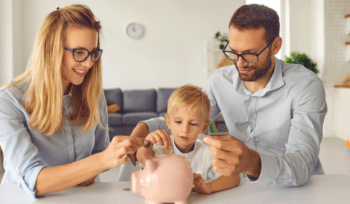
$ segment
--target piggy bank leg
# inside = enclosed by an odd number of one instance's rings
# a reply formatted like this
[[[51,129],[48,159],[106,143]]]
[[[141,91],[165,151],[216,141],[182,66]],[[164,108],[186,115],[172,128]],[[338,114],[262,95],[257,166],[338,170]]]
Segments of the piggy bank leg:
[[[147,203],[148,204],[164,204],[162,203],[153,201],[147,200],[146,199]]]
[[[175,204],[188,204],[188,201],[186,200],[182,200],[184,201],[179,201],[173,203]]]

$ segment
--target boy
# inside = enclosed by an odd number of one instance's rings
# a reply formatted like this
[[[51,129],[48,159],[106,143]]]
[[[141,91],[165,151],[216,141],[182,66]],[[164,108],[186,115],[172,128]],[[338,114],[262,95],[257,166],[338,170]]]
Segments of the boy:
[[[201,141],[197,140],[198,134],[205,132],[210,123],[209,117],[210,115],[210,102],[207,95],[198,87],[189,85],[185,85],[175,90],[171,95],[168,101],[168,108],[167,113],[164,117],[168,127],[171,131],[172,136],[169,136],[165,130],[157,130],[147,135],[146,140],[148,140],[154,144],[153,148],[147,149],[143,147],[138,149],[136,157],[138,161],[143,162],[141,155],[145,154],[146,155],[159,156],[171,148],[173,153],[187,158],[191,163],[192,170],[194,174],[194,186],[192,190],[194,192],[208,194],[218,191],[231,188],[237,186],[240,182],[240,175],[235,175],[230,177],[222,176],[213,170],[213,156],[210,151],[209,146],[205,144]]]

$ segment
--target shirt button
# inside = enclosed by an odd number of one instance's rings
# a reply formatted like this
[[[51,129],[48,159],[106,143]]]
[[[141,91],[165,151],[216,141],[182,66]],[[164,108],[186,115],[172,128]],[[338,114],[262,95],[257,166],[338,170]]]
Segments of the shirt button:
[[[71,145],[70,147],[72,150],[73,146],[73,145]]]

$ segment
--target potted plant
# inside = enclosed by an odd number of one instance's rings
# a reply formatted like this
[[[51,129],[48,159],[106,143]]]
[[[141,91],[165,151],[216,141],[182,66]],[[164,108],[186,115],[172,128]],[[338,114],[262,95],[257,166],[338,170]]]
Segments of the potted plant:
[[[305,54],[299,54],[299,52],[295,51],[294,50],[291,54],[291,57],[285,57],[285,62],[291,64],[301,64],[312,71],[317,74],[319,73],[319,71],[316,66],[317,66],[317,64],[311,61],[311,59]]]
[[[227,42],[228,42],[228,40],[225,36],[221,36],[220,32],[218,32],[215,34],[215,38],[219,40],[220,42],[220,47],[219,45],[220,49],[224,49],[224,45],[225,47],[224,43]]]

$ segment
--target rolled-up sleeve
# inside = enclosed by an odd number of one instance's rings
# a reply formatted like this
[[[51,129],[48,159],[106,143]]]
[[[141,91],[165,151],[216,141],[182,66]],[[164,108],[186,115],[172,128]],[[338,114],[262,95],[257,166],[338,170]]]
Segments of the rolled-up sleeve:
[[[162,129],[166,130],[169,134],[171,134],[170,131],[171,133],[170,128],[169,130],[165,121],[164,117],[156,117],[158,118],[153,118],[148,120],[142,121],[140,121],[146,123],[149,129],[149,131],[150,133],[155,131],[158,130]]]
[[[293,114],[291,121],[291,125],[285,154],[274,155],[270,153],[263,152],[259,152],[262,163],[262,168],[260,177],[255,182],[271,185],[288,186],[299,186],[305,184],[313,173],[318,162],[318,157],[320,148],[320,144],[323,136],[323,124],[325,116],[327,112],[327,107],[325,99],[325,93],[321,80],[312,80],[303,84],[298,91],[294,105]]]
[[[38,156],[39,152],[36,146],[32,142],[31,138],[28,132],[23,113],[21,111],[21,107],[23,108],[13,96],[6,93],[6,91],[2,91],[0,94],[0,145],[3,150],[6,163],[6,170],[10,170],[11,177],[6,179],[2,182],[17,183],[25,192],[34,197],[36,192],[35,186],[38,175],[41,169],[45,167],[40,157]]]

